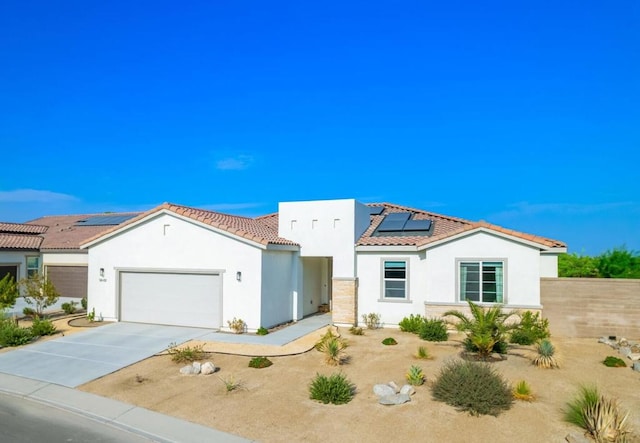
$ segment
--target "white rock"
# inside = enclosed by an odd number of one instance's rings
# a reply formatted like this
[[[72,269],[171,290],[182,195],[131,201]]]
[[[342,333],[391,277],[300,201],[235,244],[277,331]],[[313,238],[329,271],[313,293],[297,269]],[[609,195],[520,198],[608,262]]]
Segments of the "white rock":
[[[416,391],[414,387],[410,385],[406,384],[400,389],[400,394],[414,395]]]
[[[212,374],[217,370],[212,362],[205,362],[201,367],[201,374],[206,375]]]
[[[197,362],[193,362],[192,365],[193,369],[193,373],[196,374],[200,374],[201,370],[201,363]]]
[[[379,403],[385,405],[397,405],[405,403],[411,401],[410,395],[406,394],[392,394],[394,395],[383,396],[379,398]]]
[[[390,381],[388,384],[390,387],[394,389],[395,393],[397,393],[399,392],[399,388],[395,382],[394,381]]]
[[[194,373],[194,368],[192,365],[188,365],[186,366],[185,366],[180,369],[180,373],[184,375],[193,375]]]
[[[627,355],[628,358],[633,361],[639,361],[640,359],[640,353],[631,353]]]
[[[373,388],[374,394],[378,396],[378,397],[391,396],[396,394],[396,392],[393,388],[388,385],[384,384],[376,384]]]

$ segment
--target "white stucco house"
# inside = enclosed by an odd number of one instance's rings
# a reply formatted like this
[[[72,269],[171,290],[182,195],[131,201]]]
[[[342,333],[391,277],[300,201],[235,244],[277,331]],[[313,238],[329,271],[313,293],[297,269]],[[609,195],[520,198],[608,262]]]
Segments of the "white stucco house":
[[[331,310],[334,324],[355,325],[365,313],[380,313],[383,324],[393,326],[410,313],[435,317],[447,309],[463,309],[469,300],[489,305],[499,303],[508,308],[540,311],[540,277],[557,277],[557,256],[566,252],[566,245],[558,241],[506,229],[483,222],[474,222],[392,204],[364,204],[352,199],[279,203],[278,213],[255,218],[241,217],[167,203],[115,225],[83,242],[80,246],[87,259],[87,290],[90,310],[106,321],[127,321],[225,329],[229,320],[239,318],[245,321],[249,331],[297,320],[326,308]]]

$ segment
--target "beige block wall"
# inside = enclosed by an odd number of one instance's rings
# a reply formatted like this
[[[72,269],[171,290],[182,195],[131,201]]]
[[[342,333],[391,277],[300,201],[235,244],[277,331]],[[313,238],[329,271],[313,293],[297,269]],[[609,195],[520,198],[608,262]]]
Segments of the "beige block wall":
[[[332,278],[332,319],[335,324],[355,325],[357,322],[357,278]]]
[[[640,339],[640,280],[622,279],[561,278],[541,278],[541,303],[543,307],[543,316],[549,319],[552,335],[587,338],[613,335],[636,340]]]

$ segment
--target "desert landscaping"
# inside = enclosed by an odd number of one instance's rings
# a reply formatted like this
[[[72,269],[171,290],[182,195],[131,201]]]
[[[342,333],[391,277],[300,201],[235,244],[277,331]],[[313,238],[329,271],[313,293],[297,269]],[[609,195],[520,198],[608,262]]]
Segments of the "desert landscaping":
[[[190,346],[202,345],[207,353],[203,361],[211,361],[219,370],[212,375],[181,375],[179,371],[184,364],[174,363],[166,352],[79,387],[84,391],[115,399],[262,442],[318,441],[420,441],[563,442],[568,435],[581,436],[584,430],[563,420],[563,409],[583,385],[596,386],[603,395],[619,399],[621,407],[630,412],[629,423],[634,431],[640,430],[640,373],[630,370],[629,359],[626,368],[607,367],[601,362],[608,356],[618,356],[618,352],[594,338],[584,339],[552,336],[561,368],[542,369],[532,365],[534,346],[511,345],[504,360],[488,363],[512,385],[523,379],[532,387],[534,401],[515,401],[510,409],[496,416],[487,415],[473,416],[432,398],[431,385],[445,362],[462,357],[464,334],[452,331],[447,342],[427,342],[413,334],[395,329],[365,329],[363,336],[351,335],[348,328],[338,328],[337,332],[348,341],[347,360],[340,366],[329,366],[313,345],[325,331],[321,330],[282,348],[263,348],[274,365],[261,369],[249,368],[250,355],[259,355],[260,348],[235,346],[212,342],[186,344]],[[356,387],[356,394],[349,403],[340,405],[325,404],[309,399],[309,384],[318,373],[327,375],[343,373]],[[420,365],[426,377],[425,385],[415,387],[416,392],[407,404],[382,406],[373,391],[374,385],[392,381],[401,386],[406,383],[405,375],[411,365]],[[419,346],[425,346],[433,358],[424,360],[414,358]],[[380,342],[387,337],[394,337],[398,345],[386,346]],[[272,356],[286,352],[298,353],[290,356]],[[229,383],[236,385],[237,389],[226,390]]]

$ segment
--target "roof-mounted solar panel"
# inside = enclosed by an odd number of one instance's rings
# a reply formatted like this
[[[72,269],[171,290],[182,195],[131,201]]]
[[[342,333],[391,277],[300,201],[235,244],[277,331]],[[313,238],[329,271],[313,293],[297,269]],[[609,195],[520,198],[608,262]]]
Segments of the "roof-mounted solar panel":
[[[370,215],[379,215],[384,211],[384,207],[382,206],[370,206],[369,209]]]
[[[377,230],[380,232],[402,232],[406,223],[412,214],[405,212],[400,213],[391,213],[387,214],[379,226]]]
[[[432,222],[431,220],[408,220],[405,225],[403,231],[427,231],[431,228]]]
[[[130,214],[128,215],[115,215],[93,216],[86,219],[77,221],[74,226],[115,226],[135,217],[135,214]]]

